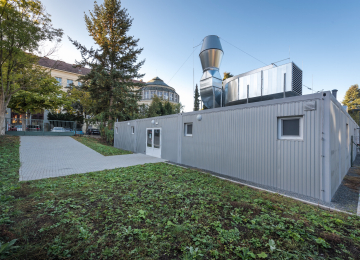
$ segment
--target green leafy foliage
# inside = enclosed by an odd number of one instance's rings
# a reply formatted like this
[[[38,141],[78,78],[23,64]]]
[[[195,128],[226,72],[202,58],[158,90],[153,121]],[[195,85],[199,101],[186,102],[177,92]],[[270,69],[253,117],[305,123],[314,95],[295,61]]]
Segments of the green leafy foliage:
[[[80,136],[72,136],[72,138],[76,140],[90,148],[101,154],[105,156],[119,155],[128,154],[132,154],[132,152],[127,151],[120,149],[114,147],[102,142],[102,140],[97,138]]]
[[[34,101],[36,104],[45,102],[48,106],[51,102],[42,98],[37,92],[32,91],[34,88],[33,84],[39,75],[38,70],[33,65],[37,63],[39,50],[40,43],[44,41],[60,41],[63,33],[61,29],[53,29],[51,22],[50,15],[46,13],[45,9],[39,0],[10,0],[6,1],[0,1],[0,47],[1,51],[0,60],[1,71],[0,76],[0,135],[5,135],[4,121],[6,109],[13,97],[18,100],[13,105],[20,110],[20,104],[32,107],[32,103],[28,104],[20,101],[26,99]],[[51,80],[47,78],[49,86],[53,86]],[[45,85],[46,82],[42,81]],[[24,91],[21,93],[17,92]]]
[[[81,52],[82,60],[78,65],[84,67],[89,67],[92,71],[86,75],[80,77],[79,80],[84,83],[83,88],[90,93],[90,96],[93,101],[91,109],[95,118],[102,122],[106,122],[109,129],[113,128],[113,122],[117,119],[121,121],[137,118],[138,106],[137,102],[141,99],[139,90],[144,84],[132,80],[144,76],[138,72],[145,61],[137,61],[139,55],[143,49],[138,47],[138,39],[128,35],[133,20],[122,6],[120,0],[106,0],[100,5],[94,2],[94,9],[89,15],[85,15],[85,21],[87,30],[99,49],[88,48],[80,43],[69,38],[76,48]]]
[[[175,114],[180,113],[183,109],[184,108],[181,103],[175,104],[168,102],[170,101],[165,101],[161,98],[159,98],[156,94],[152,99],[152,103],[148,106],[144,105],[140,106],[140,112],[138,117],[141,118],[145,118],[161,116]]]
[[[19,167],[18,138],[0,137],[0,178],[1,184],[0,231],[1,243],[7,243],[14,239],[18,239],[16,245],[21,247],[11,251],[10,259],[207,259],[357,259],[359,255],[360,241],[360,217],[337,212],[330,212],[275,194],[256,190],[217,178],[208,174],[164,163],[150,164],[26,182],[18,182],[17,172]]]

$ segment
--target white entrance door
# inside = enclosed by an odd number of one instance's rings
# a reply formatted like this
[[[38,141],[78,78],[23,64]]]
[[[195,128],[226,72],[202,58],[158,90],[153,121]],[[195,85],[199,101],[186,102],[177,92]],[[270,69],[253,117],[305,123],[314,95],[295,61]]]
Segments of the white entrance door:
[[[159,128],[147,128],[146,131],[146,155],[149,155],[155,157],[161,158],[161,129]]]

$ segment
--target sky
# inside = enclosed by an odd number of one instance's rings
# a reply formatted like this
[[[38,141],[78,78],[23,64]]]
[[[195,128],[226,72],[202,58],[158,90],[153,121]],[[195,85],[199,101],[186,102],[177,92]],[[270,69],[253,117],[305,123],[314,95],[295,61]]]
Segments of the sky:
[[[303,87],[303,94],[326,90],[338,89],[338,101],[342,101],[346,91],[352,84],[360,84],[360,53],[359,49],[360,37],[360,1],[301,0],[249,0],[245,1],[185,0],[121,0],[122,7],[126,8],[133,21],[129,34],[139,39],[139,47],[144,48],[138,60],[146,60],[140,71],[145,74],[142,80],[147,81],[158,76],[177,91],[180,96],[180,101],[185,107],[185,111],[193,111],[193,92],[194,84],[199,84],[202,72],[199,54],[201,46],[195,47],[208,35],[218,35],[225,53],[220,68],[220,73],[229,72],[236,75],[291,57],[278,65],[291,61],[303,70],[303,84],[313,89],[313,91]],[[47,12],[51,15],[53,26],[64,30],[64,35],[59,49],[53,57],[72,64],[81,59],[80,52],[69,42],[68,37],[78,41],[87,47],[96,46],[86,30],[84,15],[93,10],[94,2],[89,0],[42,0]],[[252,57],[239,50],[249,53]],[[103,0],[97,0],[99,5]]]

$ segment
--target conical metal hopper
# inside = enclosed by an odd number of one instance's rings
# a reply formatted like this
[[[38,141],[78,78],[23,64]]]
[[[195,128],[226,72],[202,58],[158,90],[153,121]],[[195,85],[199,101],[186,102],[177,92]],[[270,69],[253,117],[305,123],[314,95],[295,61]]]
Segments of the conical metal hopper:
[[[200,90],[201,98],[205,106],[208,108],[221,107],[222,87],[222,79],[220,74],[219,69],[223,55],[223,52],[219,37],[215,35],[210,35],[204,38],[201,50],[199,55],[201,62],[203,71],[203,75],[200,81]]]

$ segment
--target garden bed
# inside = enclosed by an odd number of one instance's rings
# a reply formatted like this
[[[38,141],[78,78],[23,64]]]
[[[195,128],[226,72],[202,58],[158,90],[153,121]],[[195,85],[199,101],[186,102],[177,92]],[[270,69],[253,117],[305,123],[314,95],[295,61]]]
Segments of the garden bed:
[[[128,154],[132,154],[132,152],[116,148],[107,144],[103,139],[99,138],[95,138],[83,136],[73,136],[72,138],[76,140],[90,148],[101,154],[105,156],[120,155]]]
[[[18,182],[19,154],[17,137],[0,137],[0,180],[1,184],[0,233],[0,242],[7,242],[16,238],[15,246],[20,246],[9,254],[7,259],[255,259],[359,259],[360,251],[360,217],[336,212],[329,212],[279,195],[252,189],[198,171],[164,163],[150,164],[56,178],[24,182]]]

